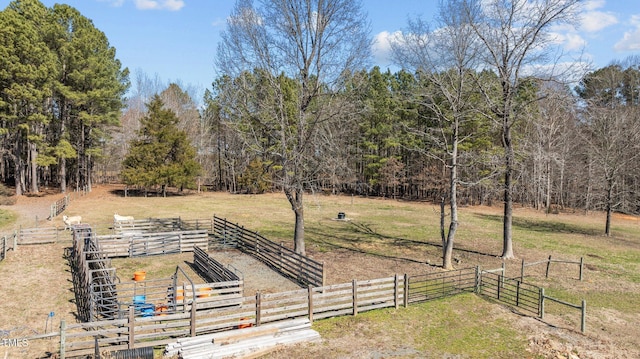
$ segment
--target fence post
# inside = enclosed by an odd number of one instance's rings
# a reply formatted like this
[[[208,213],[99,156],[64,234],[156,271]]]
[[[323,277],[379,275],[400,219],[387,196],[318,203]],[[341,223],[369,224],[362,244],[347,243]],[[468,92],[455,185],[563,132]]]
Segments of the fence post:
[[[135,322],[135,315],[134,306],[129,306],[129,314],[128,319],[129,329],[128,327],[129,332],[128,349],[134,349],[135,345],[135,341],[134,343],[135,338],[134,334]]]
[[[545,304],[545,299],[544,288],[541,287],[540,290],[540,319],[544,320]]]
[[[352,282],[352,292],[353,312],[353,316],[356,316],[358,313],[357,294],[357,281],[354,279]]]
[[[282,271],[283,261],[283,242],[281,241],[279,245],[279,270]]]
[[[3,261],[6,257],[7,247],[7,241],[6,236],[3,236],[2,239],[2,259]]]
[[[521,265],[521,272],[520,281],[524,281],[525,265],[525,261],[523,257]]]
[[[520,283],[521,283],[520,281],[516,281],[516,306],[519,306]]]
[[[15,252],[16,250],[17,252],[18,246],[17,244],[20,231],[16,231],[14,230],[13,247],[13,251]],[[21,227],[20,225],[20,229],[21,231]]]
[[[501,289],[503,277],[503,275],[498,275],[497,288],[497,297],[498,301],[500,299]]]
[[[313,289],[312,285],[308,285],[308,315],[310,323],[313,323]]]
[[[549,255],[547,264],[545,278],[548,278],[549,275],[549,271],[552,257],[553,256]]]
[[[320,264],[322,264],[322,282],[321,286],[323,286],[324,288],[326,281],[326,273],[324,269],[325,268],[324,261]]]
[[[582,256],[580,259],[580,261],[579,276],[579,280],[582,281],[583,279],[583,271],[584,261]]]
[[[190,325],[190,335],[193,337],[197,336],[196,335],[196,311],[197,303],[194,299],[191,306]]]
[[[474,291],[476,295],[480,293],[481,275],[480,267],[477,265],[475,270],[476,270]]]
[[[66,327],[66,323],[64,319],[62,319],[60,323],[60,359],[65,359],[66,345],[66,332],[65,334]]]
[[[409,301],[409,277],[405,272],[404,277],[403,303],[405,308],[408,307]]]
[[[399,296],[399,278],[397,272],[394,277],[394,305],[395,309],[398,309],[399,307],[398,294]]]
[[[581,332],[584,334],[586,331],[586,300],[584,299],[582,300],[581,311]]]
[[[259,326],[261,321],[261,294],[258,290],[256,293],[256,326]]]

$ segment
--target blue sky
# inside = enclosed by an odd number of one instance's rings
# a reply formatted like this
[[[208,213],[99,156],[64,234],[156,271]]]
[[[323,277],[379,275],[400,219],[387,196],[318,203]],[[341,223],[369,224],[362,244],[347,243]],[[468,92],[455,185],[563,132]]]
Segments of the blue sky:
[[[209,87],[216,76],[213,64],[220,32],[227,26],[225,22],[234,4],[233,0],[40,0],[49,8],[55,3],[65,3],[77,9],[85,16],[93,20],[94,25],[106,34],[111,44],[117,51],[117,58],[133,72],[139,70],[153,77],[157,75],[164,82],[173,81],[203,89]],[[613,60],[621,60],[631,55],[640,55],[640,0],[587,0],[578,29],[556,29],[565,48],[572,50],[584,47],[586,59],[591,59],[594,69],[605,66]],[[388,39],[406,27],[407,18],[420,15],[426,19],[432,19],[437,6],[438,0],[362,0],[371,22],[372,36],[376,41],[373,47],[374,64],[386,69],[390,64],[388,57]],[[10,1],[0,0],[0,8],[4,9]]]

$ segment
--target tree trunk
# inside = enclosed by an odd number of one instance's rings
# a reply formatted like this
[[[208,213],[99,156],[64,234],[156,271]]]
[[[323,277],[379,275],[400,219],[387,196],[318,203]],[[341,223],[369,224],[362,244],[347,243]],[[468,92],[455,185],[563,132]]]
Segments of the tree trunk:
[[[514,259],[512,239],[512,228],[513,206],[512,183],[514,152],[511,141],[510,128],[508,124],[508,120],[505,119],[505,124],[503,127],[503,137],[505,152],[504,196],[503,232],[503,251],[501,257],[504,259]]]
[[[66,169],[66,162],[67,162],[65,157],[61,157],[59,163],[60,168],[59,169],[59,173],[60,189],[62,193],[66,193],[67,191],[67,185],[66,176],[67,178]]]
[[[452,142],[452,147],[451,158],[449,198],[450,202],[450,219],[449,230],[445,241],[444,232],[443,235],[443,269],[453,269],[452,260],[452,256],[456,231],[458,226],[457,199],[457,184],[458,180],[457,167],[458,143],[458,131],[457,120],[454,131],[454,138]],[[442,211],[444,208],[444,200],[442,206]],[[442,223],[443,229],[444,227],[444,223]]]
[[[38,182],[38,173],[37,158],[38,154],[36,144],[34,143],[28,142],[29,154],[29,163],[30,185],[30,192],[34,194],[39,193]]]
[[[295,215],[294,244],[294,251],[299,254],[306,255],[306,250],[305,245],[304,234],[305,230],[304,225],[303,190],[299,188],[294,189],[288,188],[284,190],[288,200],[291,205]]]
[[[606,210],[605,234],[608,238],[610,235],[611,220],[613,208],[613,192],[614,182],[610,177],[607,181],[607,187]]]

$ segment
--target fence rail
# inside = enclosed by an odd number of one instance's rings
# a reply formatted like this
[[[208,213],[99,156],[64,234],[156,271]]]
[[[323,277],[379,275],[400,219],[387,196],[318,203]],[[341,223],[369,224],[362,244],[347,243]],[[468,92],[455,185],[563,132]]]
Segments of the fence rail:
[[[317,319],[341,315],[356,315],[362,312],[380,308],[399,306],[404,294],[404,275],[380,279],[360,281],[324,287],[313,287],[287,292],[263,294],[259,292],[254,296],[240,297],[211,295],[207,297],[197,297],[194,302],[179,308],[174,312],[154,312],[147,316],[142,316],[137,313],[134,304],[128,307],[122,318],[67,325],[62,321],[59,331],[28,338],[30,340],[59,337],[61,357],[87,355],[94,353],[96,341],[101,348],[110,350],[131,349],[164,344],[175,341],[177,337],[193,336],[248,326],[255,326],[287,319],[308,317]],[[190,287],[177,287],[185,292],[185,297],[191,296]],[[230,283],[218,283],[217,291],[223,291]],[[195,286],[196,293],[203,293],[199,290],[210,284]]]
[[[222,264],[218,262],[210,256],[203,250],[197,246],[194,246],[194,265],[202,275],[206,277],[207,281],[212,282],[216,282],[240,280],[240,277],[233,271],[227,268]]]
[[[8,246],[7,242],[8,242],[7,236],[2,236],[0,240],[0,261],[4,260],[6,258],[6,254],[8,249]]]
[[[323,286],[325,282],[324,271],[324,264],[297,253],[290,249],[282,245],[269,240],[257,233],[218,217],[214,216],[213,235],[214,243],[226,246],[232,246],[250,255],[264,263],[282,275],[296,282],[303,287],[310,285],[317,286]]]
[[[548,296],[544,294],[544,288],[540,288],[540,295],[541,299],[540,306],[540,318],[544,320],[545,308],[545,301],[548,300],[572,308],[581,310],[581,332],[584,333],[586,332],[586,300],[582,300],[580,305],[573,304],[553,297]]]
[[[198,230],[148,233],[140,233],[105,235],[96,235],[95,238],[100,249],[109,257],[131,257],[159,255],[188,252],[192,252],[195,246],[200,246],[206,249],[208,246],[208,231],[204,229]]]
[[[477,272],[476,268],[468,268],[451,271],[414,276],[409,277],[408,289],[408,299],[409,303],[420,302],[449,296],[463,292],[472,292],[475,290],[477,281]]]
[[[57,216],[64,211],[67,207],[70,201],[69,198],[71,197],[67,194],[62,198],[53,203],[50,207],[50,214],[48,219],[51,220]]]
[[[540,316],[541,314],[541,295],[540,288],[520,281],[515,279],[509,279],[500,274],[492,272],[482,271],[479,276],[478,290],[479,294],[495,299],[503,303],[517,307]]]
[[[522,259],[520,279],[522,281],[524,281],[525,273],[525,268],[532,266],[543,264],[546,264],[545,278],[549,277],[551,263],[556,263],[575,264],[579,266],[579,272],[578,277],[581,282],[583,279],[584,260],[582,256],[579,261],[575,261],[552,259],[552,255],[549,255],[548,259],[543,260],[539,261],[526,263],[524,259]]]
[[[54,243],[63,240],[70,240],[71,238],[70,232],[67,231],[62,227],[57,226],[53,227],[47,226],[48,227],[26,228],[20,227],[17,233],[17,245],[28,245],[37,244]]]
[[[60,331],[32,337],[27,339],[59,338],[61,358],[68,356],[87,355],[95,352],[96,339],[102,349],[111,350],[132,349],[165,344],[175,341],[177,337],[192,337],[232,329],[259,325],[288,319],[307,318],[311,321],[324,318],[346,315],[354,315],[374,309],[404,306],[411,304],[463,293],[476,293],[542,316],[544,315],[544,299],[582,309],[584,330],[585,302],[580,307],[545,295],[543,289],[511,279],[505,279],[504,275],[473,268],[452,271],[425,275],[411,276],[404,275],[318,287],[309,286],[305,289],[276,293],[257,293],[253,296],[242,297],[235,282],[210,283],[197,285],[176,285],[174,294],[183,296],[182,303],[176,301],[175,310],[166,312],[156,310],[146,315],[139,315],[134,305],[129,305],[119,319],[67,325],[61,321]],[[135,293],[141,293],[130,289],[126,297],[133,297]]]

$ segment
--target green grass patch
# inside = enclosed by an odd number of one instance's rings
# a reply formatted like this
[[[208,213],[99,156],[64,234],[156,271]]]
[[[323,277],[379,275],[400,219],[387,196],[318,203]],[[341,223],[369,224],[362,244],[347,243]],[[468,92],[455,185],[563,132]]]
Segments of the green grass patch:
[[[495,312],[496,306],[472,294],[464,294],[440,300],[431,301],[399,309],[386,309],[367,312],[352,316],[328,319],[314,322],[313,328],[319,331],[323,338],[339,338],[351,335],[359,335],[383,338],[389,342],[395,342],[413,348],[426,357],[447,357],[492,358],[516,358],[532,356],[526,350],[528,343],[527,339],[511,326],[507,318],[503,318]]]
[[[17,218],[16,214],[14,212],[0,209],[0,228],[5,228],[15,223]]]

